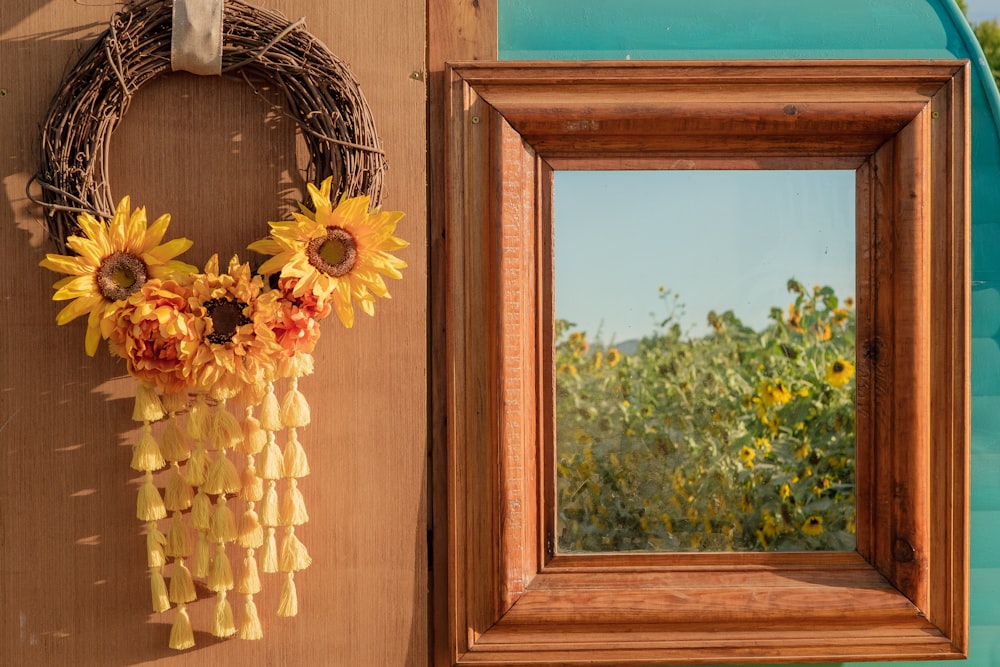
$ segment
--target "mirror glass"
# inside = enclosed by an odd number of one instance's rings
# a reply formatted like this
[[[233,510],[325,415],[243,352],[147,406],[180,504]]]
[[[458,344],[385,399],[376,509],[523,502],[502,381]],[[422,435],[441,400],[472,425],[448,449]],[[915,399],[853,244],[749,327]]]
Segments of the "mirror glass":
[[[667,171],[555,171],[553,188],[555,341],[554,345],[557,544],[559,553],[626,551],[774,551],[853,550],[855,545],[855,301],[855,175],[853,171]]]

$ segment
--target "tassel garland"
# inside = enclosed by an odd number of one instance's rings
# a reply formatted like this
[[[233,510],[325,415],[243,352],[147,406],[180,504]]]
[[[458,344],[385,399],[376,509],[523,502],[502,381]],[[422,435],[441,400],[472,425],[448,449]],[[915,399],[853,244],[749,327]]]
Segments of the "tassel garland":
[[[151,604],[157,614],[175,608],[168,646],[177,650],[189,649],[196,644],[187,605],[197,602],[197,581],[216,595],[210,630],[214,636],[254,640],[263,638],[263,626],[255,598],[265,587],[264,574],[282,573],[277,616],[296,616],[299,604],[294,574],[310,566],[312,559],[295,530],[310,521],[300,480],[311,473],[299,431],[311,422],[309,406],[297,383],[304,369],[311,372],[311,359],[287,361],[288,387],[279,401],[274,382],[263,383],[256,389],[235,394],[236,401],[251,401],[234,414],[224,397],[206,398],[205,394],[166,394],[161,397],[149,384],[138,387],[133,415],[140,425],[130,459],[131,467],[142,474],[136,500],[136,517],[145,524],[147,565],[149,569]],[[235,576],[228,549],[239,549],[238,568]],[[230,593],[240,594],[235,623]]]

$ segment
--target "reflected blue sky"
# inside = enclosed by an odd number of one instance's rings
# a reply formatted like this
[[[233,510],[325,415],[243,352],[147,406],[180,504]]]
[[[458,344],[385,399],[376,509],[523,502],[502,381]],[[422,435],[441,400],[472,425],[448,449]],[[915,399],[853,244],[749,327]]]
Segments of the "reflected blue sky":
[[[746,324],[758,329],[766,325],[771,306],[786,308],[791,299],[785,284],[792,277],[807,285],[831,285],[841,297],[854,296],[855,272],[855,173],[850,170],[836,171],[556,171],[554,188],[556,316],[574,322],[592,338],[599,336],[605,343],[626,341],[650,334],[669,311],[659,287],[677,295],[685,308],[678,321],[692,337],[707,333],[706,315],[711,309],[720,313],[731,309]]]
[[[971,22],[978,22],[984,20],[1000,17],[1000,0],[966,0],[967,16]]]

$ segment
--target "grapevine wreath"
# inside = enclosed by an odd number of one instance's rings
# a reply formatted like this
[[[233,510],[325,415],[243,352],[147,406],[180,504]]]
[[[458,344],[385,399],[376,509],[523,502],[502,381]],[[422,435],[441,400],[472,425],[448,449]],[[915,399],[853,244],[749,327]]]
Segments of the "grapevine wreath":
[[[297,21],[232,0],[135,0],[113,15],[108,27],[69,73],[52,102],[41,132],[41,167],[29,186],[29,198],[45,209],[47,229],[60,254],[48,254],[40,265],[66,276],[54,284],[54,300],[70,302],[56,316],[60,325],[87,314],[86,353],[93,356],[103,340],[138,382],[133,417],[141,426],[130,465],[144,476],[137,497],[137,518],[144,523],[153,610],[175,611],[168,645],[179,650],[195,645],[187,605],[196,600],[195,579],[216,595],[211,632],[220,637],[262,638],[262,628],[254,598],[261,590],[261,573],[274,573],[283,582],[277,615],[295,616],[298,608],[294,574],[312,562],[295,529],[309,520],[299,480],[311,471],[298,432],[310,422],[309,407],[297,384],[300,377],[311,373],[320,320],[334,312],[345,327],[353,326],[355,304],[372,316],[376,297],[389,297],[383,277],[398,278],[406,264],[392,253],[408,245],[393,234],[403,213],[379,211],[385,159],[367,104],[348,68]],[[235,256],[226,263],[213,255],[202,270],[176,259],[193,244],[186,238],[163,241],[171,218],[165,214],[149,224],[144,208],[132,208],[128,195],[115,204],[107,174],[110,139],[132,98],[146,82],[177,69],[237,77],[252,86],[267,85],[282,92],[280,111],[295,120],[310,154],[305,176],[311,201],[287,220],[269,223],[271,234],[248,248],[269,257],[255,272]],[[182,56],[184,38],[209,47],[208,55]],[[236,606],[226,595],[236,591]]]

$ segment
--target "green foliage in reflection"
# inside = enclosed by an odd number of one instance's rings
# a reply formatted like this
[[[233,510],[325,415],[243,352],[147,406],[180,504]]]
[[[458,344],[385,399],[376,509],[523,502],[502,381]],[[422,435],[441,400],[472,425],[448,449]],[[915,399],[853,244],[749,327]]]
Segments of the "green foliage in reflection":
[[[676,297],[662,287],[659,292],[670,313],[654,335],[640,340],[631,353],[591,340],[563,319],[557,323],[555,350],[559,548],[563,551],[669,550],[843,550],[855,547],[855,438],[854,381],[855,317],[852,299],[840,300],[831,288],[815,286],[811,291],[792,279],[787,286],[794,299],[787,310],[772,308],[769,325],[759,332],[745,326],[730,312],[707,315],[712,332],[704,337],[686,337],[674,317],[679,307]]]

